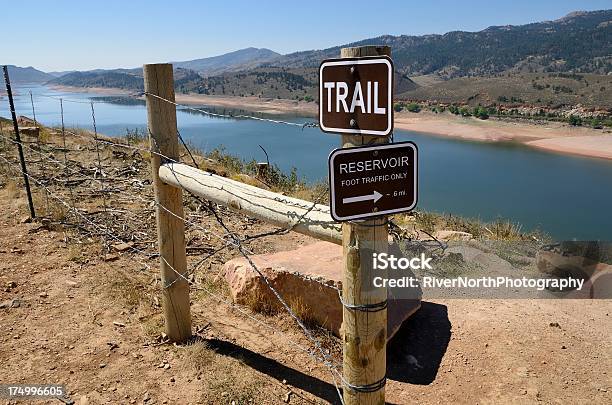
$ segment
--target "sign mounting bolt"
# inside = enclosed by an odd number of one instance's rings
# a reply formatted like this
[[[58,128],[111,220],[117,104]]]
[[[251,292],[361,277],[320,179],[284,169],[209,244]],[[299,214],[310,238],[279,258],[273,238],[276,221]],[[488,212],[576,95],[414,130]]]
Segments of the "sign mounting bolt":
[[[355,70],[355,67],[353,66],[351,66],[350,71],[351,74],[354,74]]]
[[[355,127],[356,125],[356,121],[355,119],[351,119],[350,121],[350,125],[351,127]]]

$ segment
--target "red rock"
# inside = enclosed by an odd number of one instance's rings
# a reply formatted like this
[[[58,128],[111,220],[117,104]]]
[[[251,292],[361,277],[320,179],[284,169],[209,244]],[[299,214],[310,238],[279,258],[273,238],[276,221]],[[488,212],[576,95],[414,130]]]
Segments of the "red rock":
[[[291,305],[298,302],[308,310],[308,316],[338,336],[342,321],[342,307],[336,287],[341,289],[342,267],[342,247],[328,242],[318,242],[290,251],[250,256],[255,265],[266,277],[274,289]],[[224,277],[228,284],[233,301],[239,304],[246,305],[252,304],[254,299],[275,310],[283,309],[281,304],[263,280],[243,257],[233,259],[225,263],[223,270]],[[404,321],[420,308],[420,300],[397,300],[390,297],[388,304],[388,340],[392,337]]]

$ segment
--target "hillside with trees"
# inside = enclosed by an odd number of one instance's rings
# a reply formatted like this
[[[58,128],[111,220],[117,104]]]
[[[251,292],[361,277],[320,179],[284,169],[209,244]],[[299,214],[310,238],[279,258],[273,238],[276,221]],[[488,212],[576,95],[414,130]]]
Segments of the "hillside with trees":
[[[144,90],[144,84],[142,76],[132,74],[110,71],[105,71],[101,72],[72,72],[50,81],[49,84],[55,85],[81,87],[87,88],[96,87],[101,87],[116,88],[130,90]]]
[[[465,76],[480,76],[500,73],[508,70],[534,72],[565,72],[606,74],[612,70],[612,10],[588,12],[575,12],[557,20],[517,26],[494,26],[478,32],[453,31],[442,35],[396,36],[386,35],[326,49],[293,53],[281,57],[269,64],[273,66],[296,67],[317,67],[322,59],[338,56],[342,47],[375,44],[387,45],[392,48],[395,67],[400,73],[411,75],[436,74],[446,79]]]
[[[591,108],[612,107],[612,75],[553,73],[506,73],[493,76],[481,77],[465,77],[442,81],[398,94],[396,98],[417,101],[453,104],[484,105],[504,105],[508,106],[529,105],[545,107],[554,109],[569,106],[580,105]]]

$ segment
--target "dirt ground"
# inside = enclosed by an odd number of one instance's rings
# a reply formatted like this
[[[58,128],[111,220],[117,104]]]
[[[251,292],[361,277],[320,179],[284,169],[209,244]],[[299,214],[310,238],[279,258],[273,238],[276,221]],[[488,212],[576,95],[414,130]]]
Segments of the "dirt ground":
[[[238,254],[229,248],[207,261],[195,277],[207,290],[192,288],[192,316],[196,339],[188,345],[173,345],[163,341],[158,258],[115,249],[105,253],[100,238],[65,226],[22,222],[27,213],[25,196],[6,176],[0,186],[0,349],[0,384],[65,384],[69,403],[84,404],[112,403],[139,404],[286,404],[339,403],[328,369],[295,346],[311,347],[303,334],[287,316],[254,314],[249,308],[234,308],[216,298],[227,299],[227,293],[215,277],[223,262]],[[422,404],[467,403],[492,404],[557,403],[612,404],[612,300],[455,300],[424,302],[422,308],[402,328],[388,345],[388,365],[387,402],[394,404]],[[117,211],[116,224],[133,217],[137,229],[125,228],[123,235],[145,233],[134,242],[143,249],[151,248],[155,225],[150,207],[123,204],[125,213],[118,209],[118,196],[109,203]],[[256,240],[248,247],[256,253],[285,250],[314,240],[291,233]],[[187,239],[192,252],[190,261],[199,259],[200,249],[217,248],[219,243],[194,229],[187,229]],[[226,214],[229,226],[243,234],[272,229],[260,223],[240,216]],[[103,151],[109,178],[125,172],[124,165],[140,166],[113,157],[112,151]],[[338,361],[341,356],[340,340],[317,331],[326,351]],[[90,199],[100,198],[77,190],[79,204],[85,207]],[[85,162],[92,160],[93,149],[81,146],[80,158]],[[210,217],[203,215],[195,217],[206,227],[214,225]],[[146,167],[130,180],[147,178]],[[82,212],[98,216],[90,207]],[[1,403],[25,403],[3,399]],[[198,210],[188,210],[189,215],[196,215]],[[112,169],[112,161],[122,164]],[[61,403],[56,398],[45,403]]]
[[[79,403],[282,403],[290,391],[290,403],[323,403],[335,401],[335,392],[325,368],[272,332],[202,293],[193,292],[194,328],[200,332],[201,342],[190,346],[175,346],[156,342],[161,330],[161,314],[155,300],[160,288],[155,276],[156,258],[146,261],[152,269],[145,271],[129,254],[109,263],[98,258],[95,243],[74,251],[63,232],[48,231],[35,224],[22,224],[17,220],[25,214],[23,200],[8,199],[5,190],[1,190],[0,238],[0,301],[19,300],[19,307],[0,309],[0,356],[3,364],[2,383],[57,383],[66,385],[71,399]],[[428,303],[405,325],[388,347],[389,379],[387,397],[390,403],[564,403],[604,404],[612,402],[612,305],[610,301],[453,300]],[[277,325],[298,342],[307,345],[296,327],[281,317],[269,318],[252,315]]]

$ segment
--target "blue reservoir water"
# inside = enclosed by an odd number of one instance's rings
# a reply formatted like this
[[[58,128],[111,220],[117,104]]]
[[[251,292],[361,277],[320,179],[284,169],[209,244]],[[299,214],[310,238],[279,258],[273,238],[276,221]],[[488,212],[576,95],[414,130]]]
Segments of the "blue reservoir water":
[[[430,210],[486,220],[507,219],[520,223],[525,230],[538,228],[559,239],[612,240],[612,161],[563,155],[536,150],[516,143],[488,143],[464,141],[405,131],[395,131],[395,141],[413,140],[419,147],[419,209]],[[265,160],[265,156],[258,145],[263,146],[269,154],[271,162],[286,170],[296,167],[299,174],[309,181],[325,180],[327,175],[327,156],[340,142],[339,136],[323,133],[317,128],[301,128],[249,120],[213,118],[189,111],[179,110],[177,114],[179,130],[186,140],[204,150],[210,150],[220,146],[245,159]],[[64,98],[65,121],[67,126],[92,129],[91,109],[88,101],[94,98],[97,127],[100,133],[115,136],[125,134],[126,129],[146,129],[146,111],[144,103],[118,99],[114,96],[56,91],[43,86],[14,86],[17,114],[32,116],[28,91],[32,90],[37,118],[46,125],[57,125],[60,121],[59,100],[47,96]],[[282,119],[300,123],[311,122],[313,118],[283,115]],[[0,116],[9,117],[7,99],[0,100]],[[221,113],[237,112],[210,107],[205,107]]]

